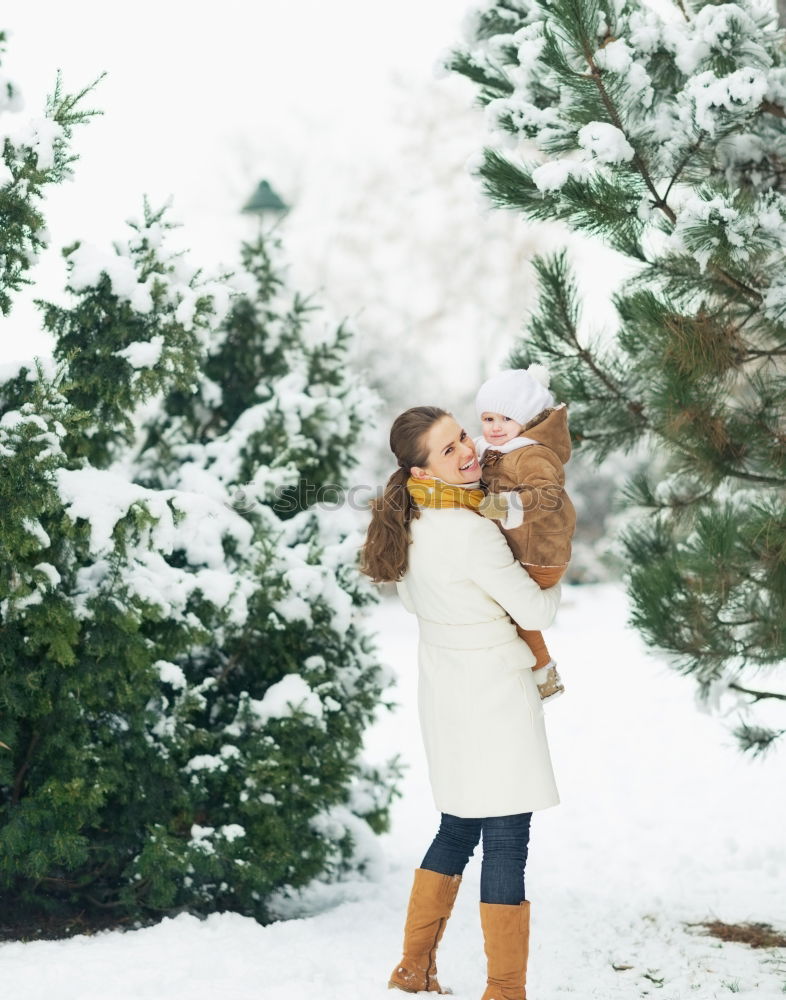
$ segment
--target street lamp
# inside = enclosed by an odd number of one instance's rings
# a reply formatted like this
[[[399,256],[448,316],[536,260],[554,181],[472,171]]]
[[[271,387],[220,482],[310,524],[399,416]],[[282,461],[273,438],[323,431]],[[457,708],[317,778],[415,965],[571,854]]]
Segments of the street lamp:
[[[261,180],[249,201],[242,207],[242,212],[252,214],[257,216],[262,227],[266,221],[272,221],[274,225],[289,211],[289,207],[271,186],[267,180]]]

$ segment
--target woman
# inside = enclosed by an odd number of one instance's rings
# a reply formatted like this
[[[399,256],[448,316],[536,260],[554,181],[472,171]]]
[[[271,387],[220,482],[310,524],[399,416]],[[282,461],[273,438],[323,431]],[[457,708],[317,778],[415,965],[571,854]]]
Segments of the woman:
[[[415,872],[405,925],[403,955],[387,985],[409,992],[450,993],[437,981],[435,953],[454,903],[464,868],[483,834],[483,853],[479,907],[487,961],[487,986],[481,1000],[525,1000],[530,908],[525,896],[524,874],[532,811],[559,803],[545,732],[542,704],[532,671],[535,659],[510,618],[526,629],[544,629],[552,623],[560,599],[561,585],[542,590],[514,558],[498,527],[477,512],[483,498],[474,443],[448,412],[434,407],[414,407],[394,420],[389,443],[399,467],[373,506],[372,519],[361,555],[361,569],[376,582],[395,581],[405,607],[419,617],[418,711],[435,805],[442,815],[438,833]]]

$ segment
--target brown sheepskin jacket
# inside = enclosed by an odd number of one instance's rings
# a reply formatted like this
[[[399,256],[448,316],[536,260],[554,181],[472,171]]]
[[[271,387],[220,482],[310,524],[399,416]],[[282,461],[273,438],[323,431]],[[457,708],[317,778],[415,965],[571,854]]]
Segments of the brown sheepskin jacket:
[[[524,509],[523,524],[511,529],[501,528],[515,556],[522,564],[542,566],[566,566],[571,556],[571,544],[576,522],[575,509],[564,488],[565,479],[564,464],[570,459],[571,447],[566,405],[544,411],[523,427],[520,436],[535,440],[538,444],[530,444],[506,453],[488,447],[481,460],[481,480],[490,492],[519,491]]]

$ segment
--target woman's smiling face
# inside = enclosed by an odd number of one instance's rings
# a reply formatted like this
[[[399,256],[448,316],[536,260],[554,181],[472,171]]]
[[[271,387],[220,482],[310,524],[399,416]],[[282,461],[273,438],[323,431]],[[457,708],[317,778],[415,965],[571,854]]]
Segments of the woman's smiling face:
[[[425,441],[428,451],[427,464],[423,467],[411,467],[411,474],[416,478],[433,477],[452,484],[463,484],[477,481],[480,476],[480,469],[473,440],[450,415],[446,415],[435,422],[426,435]]]

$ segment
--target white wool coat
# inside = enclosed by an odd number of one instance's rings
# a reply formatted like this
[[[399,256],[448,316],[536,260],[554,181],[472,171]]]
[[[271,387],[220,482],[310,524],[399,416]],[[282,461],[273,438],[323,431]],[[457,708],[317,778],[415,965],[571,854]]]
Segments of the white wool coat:
[[[526,629],[546,629],[553,621],[561,595],[561,584],[542,590],[515,558],[495,523],[465,508],[423,509],[412,523],[407,572],[396,586],[406,609],[418,616],[418,712],[434,802],[438,811],[468,818],[508,815],[551,807],[559,802],[545,730],[543,707],[532,671],[535,659],[527,644],[517,635],[511,617]]]

